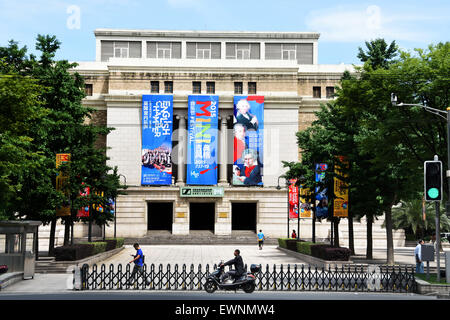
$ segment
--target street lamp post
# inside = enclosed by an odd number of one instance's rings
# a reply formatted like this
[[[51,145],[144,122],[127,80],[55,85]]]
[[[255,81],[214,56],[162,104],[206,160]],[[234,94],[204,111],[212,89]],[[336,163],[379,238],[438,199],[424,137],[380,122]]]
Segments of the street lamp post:
[[[446,111],[441,110],[429,107],[425,105],[419,104],[415,104],[397,103],[397,96],[393,93],[391,93],[391,101],[392,105],[403,106],[417,106],[422,108],[429,112],[439,116],[447,121],[447,167],[446,176],[448,184],[448,198],[446,204],[446,215],[450,217],[450,107],[447,107]],[[440,220],[439,203],[436,203],[436,215],[435,219],[436,223],[436,241],[437,277],[437,281],[440,282],[440,230]]]
[[[289,238],[289,188],[288,188],[287,189],[287,238]],[[279,176],[277,181],[277,185],[276,189],[279,190],[281,190],[281,187],[279,181],[280,178],[285,178],[286,181],[285,182],[286,186],[288,187],[288,181],[287,180],[284,176]]]

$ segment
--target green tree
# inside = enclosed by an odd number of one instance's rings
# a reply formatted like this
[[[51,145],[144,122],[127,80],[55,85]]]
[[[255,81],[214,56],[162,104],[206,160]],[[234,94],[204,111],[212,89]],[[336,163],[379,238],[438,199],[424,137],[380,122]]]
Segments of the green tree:
[[[416,239],[423,238],[426,236],[431,236],[435,231],[435,211],[434,204],[430,202],[425,202],[425,221],[423,218],[423,200],[417,198],[407,201],[401,201],[400,206],[392,208],[393,218],[393,228],[397,230],[400,229],[404,229],[407,234],[411,233],[415,235]],[[440,229],[445,232],[450,230],[450,219],[446,216],[444,208],[441,208],[440,213]]]
[[[380,68],[387,69],[395,61],[393,60],[398,54],[398,47],[394,40],[389,46],[384,39],[379,38],[368,42],[367,40],[365,43],[367,49],[366,53],[360,46],[358,49],[358,53],[357,57],[363,62],[368,64],[372,69],[376,69]]]
[[[76,212],[81,204],[77,199],[81,190],[87,185],[98,191],[96,195],[88,198],[90,205],[108,202],[106,198],[116,196],[120,185],[117,169],[106,166],[106,151],[95,147],[95,142],[99,135],[107,135],[111,129],[86,123],[91,118],[95,110],[91,108],[84,107],[81,102],[84,97],[84,79],[77,73],[70,72],[77,65],[64,60],[54,60],[55,55],[60,46],[60,42],[53,36],[46,36],[38,35],[35,48],[41,52],[40,58],[26,56],[26,48],[19,49],[16,42],[10,41],[9,46],[0,48],[1,58],[7,61],[15,61],[6,68],[34,79],[44,90],[39,93],[43,106],[48,112],[39,126],[35,126],[29,136],[33,141],[30,152],[37,152],[43,155],[40,167],[32,167],[23,178],[26,182],[12,201],[10,213],[29,219],[41,220],[45,224],[52,223],[49,250],[51,255],[54,244],[54,232],[57,218],[54,211],[65,201],[72,204],[72,215],[63,219],[66,226],[66,233],[65,240],[68,240],[68,228],[76,217]],[[55,190],[55,180],[56,176],[55,157],[56,153],[71,153],[72,157],[70,165],[64,166],[60,170],[66,170],[70,175],[67,196]],[[106,223],[112,219],[111,215],[100,215],[92,214],[91,221],[100,225]]]

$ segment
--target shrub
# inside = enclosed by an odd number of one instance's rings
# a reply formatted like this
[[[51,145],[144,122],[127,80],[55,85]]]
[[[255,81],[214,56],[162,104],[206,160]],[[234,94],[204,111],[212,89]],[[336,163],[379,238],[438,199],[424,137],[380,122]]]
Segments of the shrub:
[[[286,248],[289,250],[293,251],[297,251],[297,242],[299,242],[295,239],[286,239]]]
[[[107,243],[106,242],[102,242],[98,241],[100,242],[93,242],[94,246],[93,256],[99,253],[105,252],[106,250]]]
[[[311,245],[313,245],[315,244],[311,242],[301,241],[302,242],[297,242],[296,246],[297,248],[297,252],[308,255],[311,255]]]
[[[117,246],[117,240],[115,239],[106,239],[105,242],[106,242],[106,246],[105,251],[109,251],[115,249]]]
[[[286,249],[287,247],[286,241],[289,239],[286,238],[278,238],[278,241],[279,247],[284,248]]]
[[[116,238],[117,243],[116,244],[116,248],[119,248],[123,246],[124,244],[124,238]]]
[[[122,247],[124,244],[124,238],[106,238],[105,242],[107,242],[107,244],[106,251],[107,251]]]
[[[329,261],[348,261],[350,257],[351,253],[351,250],[347,248],[335,247],[334,247],[330,245],[318,244],[320,245],[313,245],[310,247],[311,251],[311,255],[318,258]]]
[[[56,247],[54,251],[55,259],[57,261],[74,261],[78,260],[83,259],[92,255],[94,251],[94,245],[86,243],[84,244],[77,244],[66,246]]]

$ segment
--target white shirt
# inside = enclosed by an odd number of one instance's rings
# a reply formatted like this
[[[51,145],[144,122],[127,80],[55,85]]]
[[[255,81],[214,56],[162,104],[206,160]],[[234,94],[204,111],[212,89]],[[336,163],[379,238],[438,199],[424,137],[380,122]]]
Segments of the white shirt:
[[[414,254],[415,257],[418,256],[419,260],[422,261],[421,254],[421,244],[419,244],[415,247]]]

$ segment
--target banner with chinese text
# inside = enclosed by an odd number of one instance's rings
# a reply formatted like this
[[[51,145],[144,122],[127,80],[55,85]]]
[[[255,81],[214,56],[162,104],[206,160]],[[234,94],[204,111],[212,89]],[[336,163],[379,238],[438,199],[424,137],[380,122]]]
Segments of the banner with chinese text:
[[[65,191],[65,186],[68,181],[69,177],[66,175],[61,171],[57,173],[56,180],[56,190],[60,191],[66,195],[68,198],[68,194],[66,189]],[[70,162],[71,157],[71,153],[63,153],[59,154],[56,154],[56,168],[59,168],[62,164]],[[71,214],[70,207],[70,203],[69,205],[68,200],[66,200],[66,201],[62,206],[62,207],[56,209],[56,216],[70,216]]]
[[[173,110],[173,95],[142,95],[142,149],[141,160],[142,164],[141,185],[170,185],[172,182],[172,162],[171,160],[172,146]]]
[[[327,188],[323,186],[317,186],[315,190],[316,210],[316,218],[323,219],[328,217],[328,201]],[[316,164],[315,171],[315,181],[321,183],[325,183],[325,175],[328,168],[328,165],[324,163]]]
[[[334,192],[335,196],[333,210],[333,215],[336,217],[348,217],[348,184],[342,180],[337,177],[334,177]],[[340,166],[337,162],[335,165],[335,173],[339,175],[343,178],[347,178],[348,174],[342,171]],[[348,167],[348,161],[345,160],[345,157],[339,156],[339,160],[344,167]]]
[[[188,100],[188,134],[187,179],[186,181],[188,185],[213,185],[217,184],[217,154],[218,116],[219,100],[218,96],[189,95]]]
[[[296,179],[292,179],[290,180],[289,191],[289,219],[294,219],[298,218],[299,212],[299,188],[296,184]]]

